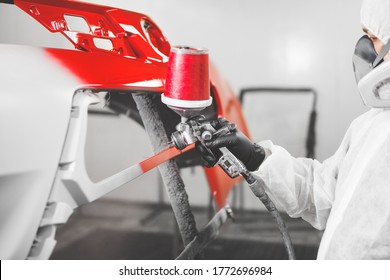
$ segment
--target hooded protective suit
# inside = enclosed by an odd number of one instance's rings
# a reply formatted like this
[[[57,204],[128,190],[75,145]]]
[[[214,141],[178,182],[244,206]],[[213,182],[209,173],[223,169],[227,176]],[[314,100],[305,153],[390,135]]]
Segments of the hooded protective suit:
[[[361,22],[363,26],[364,26],[375,35],[384,43],[390,40],[390,16],[389,18],[390,10],[390,1],[386,0],[363,0],[361,10]]]
[[[270,154],[254,174],[262,178],[269,188],[267,191],[280,210],[285,210],[291,217],[301,217],[318,229],[325,229],[318,253],[318,259],[390,259],[390,109],[372,109],[355,120],[354,120],[347,132],[339,148],[333,156],[321,163],[315,160],[303,158],[294,158],[284,149],[268,141],[257,143],[262,147],[269,150]],[[361,17],[363,25],[384,42],[390,39],[390,0],[363,0]]]

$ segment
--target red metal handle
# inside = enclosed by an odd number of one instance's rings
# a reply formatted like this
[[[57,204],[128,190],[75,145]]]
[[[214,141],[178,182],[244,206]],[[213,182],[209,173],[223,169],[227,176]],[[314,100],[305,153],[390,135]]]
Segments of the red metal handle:
[[[173,158],[194,148],[195,148],[195,144],[194,143],[181,150],[179,150],[174,146],[162,151],[159,153],[139,163],[139,164],[141,168],[144,173],[164,162]]]

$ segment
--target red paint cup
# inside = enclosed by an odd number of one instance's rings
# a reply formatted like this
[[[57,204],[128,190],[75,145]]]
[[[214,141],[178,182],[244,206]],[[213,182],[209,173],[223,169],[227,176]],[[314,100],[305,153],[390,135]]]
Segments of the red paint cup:
[[[171,49],[168,65],[166,81],[165,86],[165,90],[162,96],[162,102],[166,104],[176,111],[179,110],[182,116],[187,116],[191,111],[198,111],[212,104],[212,99],[210,96],[209,60],[208,50],[199,48],[180,46],[176,46]]]

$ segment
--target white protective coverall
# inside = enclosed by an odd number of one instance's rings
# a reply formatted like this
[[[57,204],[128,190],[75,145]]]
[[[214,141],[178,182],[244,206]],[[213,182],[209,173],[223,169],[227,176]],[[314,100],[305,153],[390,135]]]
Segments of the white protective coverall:
[[[390,109],[372,109],[353,121],[348,130],[340,146],[334,155],[322,163],[306,158],[294,158],[284,149],[268,141],[257,143],[271,152],[254,175],[263,179],[268,187],[267,191],[280,210],[285,210],[291,217],[301,217],[310,223],[316,228],[321,230],[325,229],[318,253],[317,259],[390,259]],[[373,33],[381,39],[390,39],[390,0],[364,0],[362,7],[362,23]]]

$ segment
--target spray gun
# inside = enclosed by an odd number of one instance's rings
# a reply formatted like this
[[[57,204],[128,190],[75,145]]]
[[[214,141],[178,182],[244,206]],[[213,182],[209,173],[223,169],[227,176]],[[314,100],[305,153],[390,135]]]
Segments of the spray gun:
[[[208,54],[208,50],[189,47],[172,47],[170,56],[164,94],[161,101],[181,116],[181,121],[176,128],[178,130],[171,134],[171,140],[178,150],[182,150],[192,144],[197,143],[203,146],[205,150],[215,156],[211,150],[206,147],[205,141],[235,132],[236,128],[234,124],[228,123],[217,129],[201,115],[201,111],[212,103],[212,99],[210,96],[210,84],[209,75]],[[295,255],[287,228],[280,214],[273,203],[265,192],[265,183],[260,179],[256,179],[248,170],[243,163],[234,156],[226,147],[219,148],[220,154],[217,163],[229,177],[233,178],[241,176],[247,181],[251,190],[261,201],[277,222],[289,259],[295,259]]]
[[[171,53],[168,65],[168,70],[164,94],[162,96],[162,101],[182,117],[182,121],[177,126],[177,131],[172,134],[171,138],[176,147],[181,150],[193,143],[199,142],[203,145],[206,140],[233,132],[236,129],[230,124],[217,130],[199,114],[202,110],[213,102],[210,96],[209,66],[208,50],[190,47],[173,47]],[[232,178],[238,177],[244,166],[225,148],[221,148],[222,157],[218,160],[218,165]],[[204,144],[205,149],[212,153]]]
[[[205,141],[232,133],[236,132],[236,125],[231,123],[225,125],[217,130],[213,126],[210,121],[206,121],[203,116],[198,116],[188,120],[184,123],[180,123],[176,128],[178,129],[171,135],[171,139],[176,148],[181,150],[194,143],[200,143],[205,151],[215,156],[211,150],[206,147]],[[217,163],[229,177],[234,178],[238,177],[247,168],[225,147],[218,149],[221,153]]]
[[[213,102],[210,96],[209,63],[208,50],[191,47],[172,47],[168,67],[164,94],[162,96],[162,102],[166,104],[173,110],[181,116],[182,120],[177,126],[177,131],[172,134],[171,138],[176,147],[181,150],[193,143],[200,142],[211,154],[212,152],[204,145],[204,141],[210,140],[214,137],[225,135],[234,131],[236,126],[229,124],[217,130],[207,121],[199,113]],[[220,148],[222,155],[217,164],[232,178],[239,176],[243,170],[244,166],[234,155],[229,152],[227,148]]]

